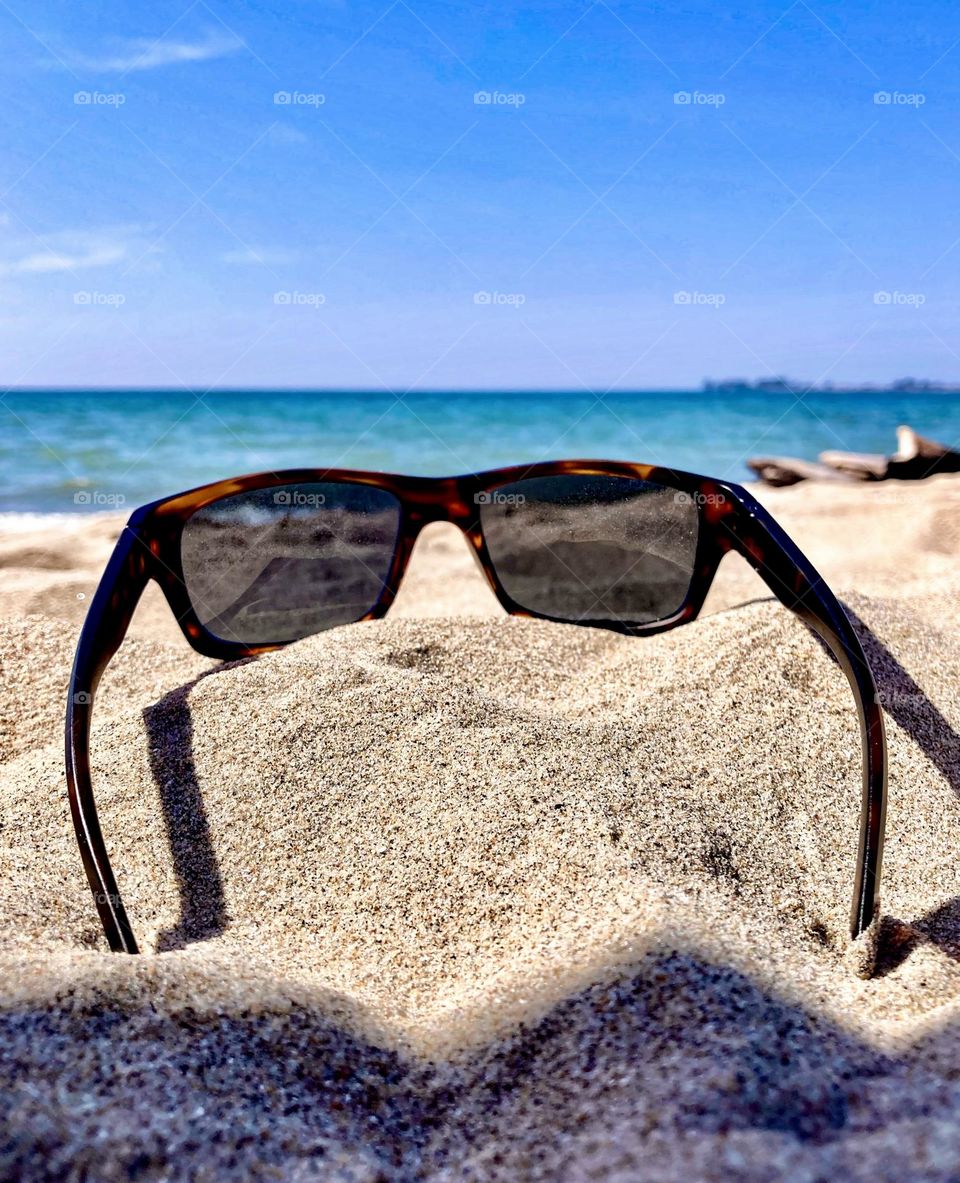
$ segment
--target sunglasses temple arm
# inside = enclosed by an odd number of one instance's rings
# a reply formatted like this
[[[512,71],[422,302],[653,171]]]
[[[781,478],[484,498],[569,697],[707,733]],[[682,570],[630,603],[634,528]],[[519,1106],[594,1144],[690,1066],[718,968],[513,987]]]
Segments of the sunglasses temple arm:
[[[89,744],[94,698],[102,673],[121,644],[148,578],[149,551],[128,525],[121,534],[89,608],[79,640],[70,681],[66,718],[66,772],[70,806],[84,867],[110,948],[117,952],[138,953],[138,949],[113,874],[98,818],[90,773]]]
[[[845,673],[855,697],[861,729],[863,757],[863,788],[857,869],[851,915],[851,934],[855,939],[869,927],[877,915],[887,795],[887,756],[883,717],[873,676],[861,643],[839,601],[803,553],[769,513],[744,490],[739,490],[732,520],[727,519],[735,548],[745,557],[780,601],[806,623],[830,650]]]

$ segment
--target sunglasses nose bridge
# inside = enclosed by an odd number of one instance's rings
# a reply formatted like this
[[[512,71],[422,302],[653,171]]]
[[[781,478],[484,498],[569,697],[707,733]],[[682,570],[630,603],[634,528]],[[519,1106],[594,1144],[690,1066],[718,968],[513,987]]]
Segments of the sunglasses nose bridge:
[[[420,488],[408,490],[406,500],[408,519],[418,529],[433,522],[449,522],[466,531],[476,516],[475,509],[455,480],[438,479],[425,482]]]

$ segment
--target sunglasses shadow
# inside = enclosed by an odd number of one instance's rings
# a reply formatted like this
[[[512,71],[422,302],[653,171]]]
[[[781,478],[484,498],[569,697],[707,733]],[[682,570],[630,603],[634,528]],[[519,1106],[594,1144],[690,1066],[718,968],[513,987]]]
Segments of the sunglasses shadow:
[[[180,898],[180,915],[176,924],[158,935],[157,952],[183,949],[188,944],[214,938],[225,931],[229,923],[223,883],[213,846],[201,789],[196,774],[193,752],[193,726],[189,703],[189,692],[205,678],[255,659],[249,658],[215,667],[174,691],[143,712],[149,743],[149,756],[152,775],[160,796],[167,836]]]

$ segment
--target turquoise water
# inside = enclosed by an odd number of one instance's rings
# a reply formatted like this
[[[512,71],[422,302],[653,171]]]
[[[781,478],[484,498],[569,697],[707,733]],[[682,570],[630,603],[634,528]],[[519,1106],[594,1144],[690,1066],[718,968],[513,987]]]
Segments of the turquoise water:
[[[960,440],[960,395],[873,392],[805,394],[801,402],[789,394],[655,391],[595,396],[576,393],[418,393],[398,397],[381,393],[220,391],[198,397],[181,391],[8,392],[0,401],[0,512],[79,512],[134,507],[146,501],[212,480],[251,471],[292,467],[351,467],[436,475],[478,470],[518,462],[567,457],[623,459],[662,464],[735,480],[747,480],[746,457],[764,454],[786,454],[812,459],[824,448],[892,452],[897,424],[909,423],[922,433],[951,443]]]

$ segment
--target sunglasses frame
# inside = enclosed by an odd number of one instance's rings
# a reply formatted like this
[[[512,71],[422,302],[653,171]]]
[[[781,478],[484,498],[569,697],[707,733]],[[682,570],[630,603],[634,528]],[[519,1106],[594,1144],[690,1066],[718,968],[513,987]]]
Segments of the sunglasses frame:
[[[618,477],[655,483],[676,491],[698,507],[699,526],[694,568],[685,602],[671,616],[645,624],[626,624],[610,619],[563,621],[644,637],[694,620],[700,611],[721,560],[732,550],[744,556],[782,604],[800,617],[822,641],[844,671],[853,692],[860,722],[863,757],[863,789],[850,930],[853,939],[865,932],[877,916],[887,793],[887,759],[883,718],[874,681],[863,648],[840,603],[798,547],[747,490],[736,484],[658,466],[610,461],[566,460],[515,466],[448,478],[405,476],[338,469],[302,469],[256,474],[218,481],[137,508],[123,530],[92,601],[80,635],[69,688],[66,717],[66,769],[70,806],[83,863],[110,949],[133,954],[139,951],[115,878],[99,822],[91,779],[89,743],[94,696],[102,673],[121,644],[141,595],[150,580],[159,584],[189,644],[203,655],[229,661],[261,654],[292,642],[248,645],[214,636],[198,619],[185,585],[181,561],[181,540],[184,524],[196,511],[219,500],[252,490],[318,482],[366,485],[394,494],[400,505],[400,521],[391,568],[379,600],[360,620],[382,619],[393,602],[421,529],[434,521],[450,522],[462,529],[497,600],[512,615],[552,619],[519,606],[504,590],[485,543],[480,514],[486,495],[526,479],[568,475]]]

